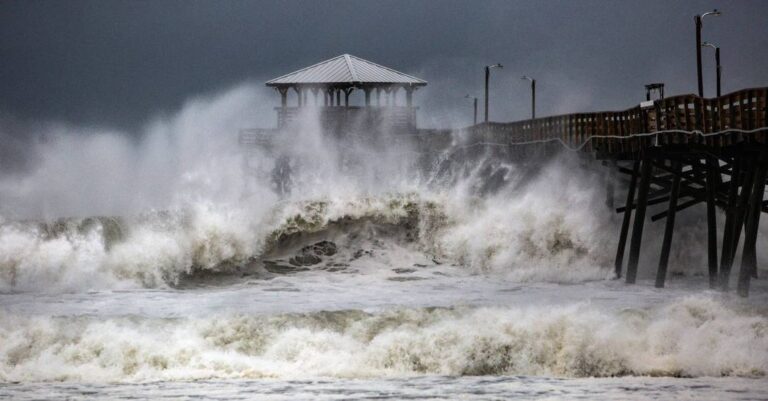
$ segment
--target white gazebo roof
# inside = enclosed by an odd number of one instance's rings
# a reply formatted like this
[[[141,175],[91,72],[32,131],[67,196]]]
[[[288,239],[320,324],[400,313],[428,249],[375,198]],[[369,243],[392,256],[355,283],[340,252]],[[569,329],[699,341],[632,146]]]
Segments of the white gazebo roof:
[[[271,80],[266,82],[266,86],[280,87],[289,86],[312,85],[342,86],[363,85],[379,86],[384,85],[396,85],[425,86],[427,82],[412,76],[348,54],[344,54]]]

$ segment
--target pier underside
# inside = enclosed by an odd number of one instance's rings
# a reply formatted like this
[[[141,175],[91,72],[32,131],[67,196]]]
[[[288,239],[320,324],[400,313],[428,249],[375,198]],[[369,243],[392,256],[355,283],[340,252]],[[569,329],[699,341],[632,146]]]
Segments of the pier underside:
[[[675,217],[678,212],[699,205],[706,205],[707,227],[707,249],[710,287],[728,290],[739,243],[743,243],[738,276],[737,287],[739,295],[748,296],[751,277],[756,277],[757,271],[756,253],[758,226],[761,214],[768,211],[768,204],[763,199],[768,163],[768,146],[750,140],[726,147],[675,145],[645,147],[637,159],[623,162],[606,162],[630,179],[625,204],[615,210],[623,215],[615,263],[616,274],[620,277],[624,274],[627,283],[635,283],[643,238],[643,229],[648,215],[651,221],[665,221],[665,227],[656,279],[656,287],[664,286],[675,227]],[[723,234],[719,243],[717,233],[717,208],[724,211]],[[624,264],[628,239],[629,253],[625,273]]]

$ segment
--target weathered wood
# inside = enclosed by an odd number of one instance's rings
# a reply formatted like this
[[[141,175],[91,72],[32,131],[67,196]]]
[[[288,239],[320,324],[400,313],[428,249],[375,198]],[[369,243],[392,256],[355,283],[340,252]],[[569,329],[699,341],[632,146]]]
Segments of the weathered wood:
[[[750,281],[753,271],[757,269],[756,250],[756,242],[760,217],[761,213],[760,208],[763,198],[767,168],[765,158],[765,152],[762,151],[754,177],[745,227],[745,232],[744,245],[737,289],[739,295],[745,297],[749,294]]]
[[[632,213],[632,208],[626,206],[634,204],[635,190],[637,182],[637,174],[640,165],[640,161],[635,161],[633,164],[633,170],[634,174],[631,175],[627,196],[625,207],[627,207],[623,217],[615,262],[615,273],[617,278],[620,278],[622,273],[623,261],[627,236]]]
[[[674,212],[679,212],[703,202],[706,202],[706,196],[702,190],[694,191],[686,187],[685,192],[681,187],[681,192],[694,198],[690,200],[678,205]],[[669,209],[662,212],[652,216],[650,220],[654,222],[667,217],[669,213]]]
[[[733,260],[733,255],[735,246],[734,242],[736,226],[736,211],[738,199],[738,193],[741,171],[741,158],[735,158],[729,186],[727,206],[725,209],[726,218],[724,227],[720,267],[720,282],[721,288],[723,281],[723,272],[730,272],[731,267]]]
[[[707,180],[706,184],[707,194],[707,215],[708,237],[708,267],[710,288],[715,288],[717,283],[717,278],[718,262],[717,253],[718,243],[717,238],[716,207],[715,200],[717,187],[720,181],[719,167],[716,160],[711,157],[706,158]]]
[[[488,122],[470,127],[469,131],[484,131],[502,134],[512,143],[527,140],[537,140],[560,139],[572,146],[578,147],[587,152],[597,151],[600,158],[615,158],[622,154],[637,155],[646,142],[641,138],[627,139],[633,135],[663,130],[700,131],[710,133],[716,130],[757,128],[761,126],[768,126],[764,110],[768,88],[753,88],[736,92],[713,99],[703,99],[693,95],[683,95],[657,100],[652,107],[643,109],[638,106],[623,111],[611,112],[581,113],[540,118],[507,123]],[[658,134],[659,145],[691,145],[696,144],[719,148],[742,140],[742,135],[735,133],[726,137],[711,137],[705,140],[699,136],[677,132]]]
[[[734,224],[731,230],[732,236],[730,249],[731,253],[729,259],[730,263],[726,264],[720,274],[720,286],[722,291],[729,291],[729,283],[732,266],[738,246],[743,225],[752,189],[752,184],[756,166],[754,157],[746,154],[743,156],[742,167],[744,173],[741,179],[741,190],[738,197],[738,200],[734,206]]]
[[[627,284],[634,284],[636,281],[644,223],[647,204],[647,199],[653,166],[649,151],[646,151],[643,157],[641,169],[642,168],[638,191],[637,203],[632,234],[626,280]]]
[[[606,190],[606,198],[605,202],[608,209],[613,209],[615,204],[615,193],[616,171],[616,163],[613,159],[610,163],[611,167],[605,174]]]
[[[669,209],[670,213],[667,218],[665,226],[665,230],[655,285],[658,289],[664,287],[673,233],[675,221],[675,211],[679,193],[681,176],[677,173],[673,179],[672,187],[670,191]],[[678,161],[673,161],[672,169],[677,172],[681,171],[681,163]]]
[[[743,236],[749,243],[756,234],[750,230],[762,211],[768,212],[768,203],[759,198],[755,190],[756,153],[768,140],[768,130],[743,134],[740,130],[768,128],[768,87],[743,90],[708,100],[694,95],[676,96],[658,100],[645,107],[638,106],[618,112],[581,113],[507,123],[486,123],[467,128],[467,135],[487,144],[501,143],[514,150],[503,151],[505,155],[535,157],[534,147],[512,146],[530,141],[561,140],[572,148],[593,153],[598,159],[611,160],[612,172],[628,174],[629,186],[626,203],[615,211],[624,213],[616,252],[615,274],[621,278],[631,224],[632,230],[626,275],[627,284],[636,281],[643,230],[649,206],[668,203],[666,210],[655,211],[650,217],[651,221],[667,218],[657,274],[657,285],[664,286],[672,245],[676,214],[701,203],[705,203],[707,220],[707,259],[710,286],[720,285],[724,289],[728,289],[728,278],[733,267],[743,227],[749,232]],[[717,207],[725,210],[721,255],[718,255]],[[616,167],[613,161],[633,161],[633,168]],[[611,189],[609,180],[606,186],[606,205],[612,205]],[[757,273],[757,269],[748,266],[742,271],[750,277]]]

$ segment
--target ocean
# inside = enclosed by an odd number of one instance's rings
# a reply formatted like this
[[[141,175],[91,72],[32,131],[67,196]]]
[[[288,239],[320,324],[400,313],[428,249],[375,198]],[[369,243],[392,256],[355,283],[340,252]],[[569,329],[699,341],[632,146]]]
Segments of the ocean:
[[[620,218],[605,205],[604,170],[567,152],[533,165],[520,165],[480,152],[467,161],[438,156],[429,169],[402,150],[327,145],[310,125],[285,144],[243,156],[234,141],[213,140],[211,132],[235,133],[249,107],[232,105],[257,101],[243,88],[206,102],[196,101],[168,122],[155,124],[137,145],[112,134],[62,135],[40,145],[38,166],[27,174],[2,175],[0,188],[0,399],[263,399],[267,400],[402,399],[696,399],[768,399],[768,289],[761,269],[748,298],[708,289],[703,209],[680,213],[671,262],[667,289],[652,287],[662,226],[649,225],[638,284],[627,285],[612,272]],[[287,154],[292,172],[284,193],[275,192],[273,168],[277,154]],[[82,149],[81,160],[61,151]],[[765,249],[758,249],[762,267],[768,259]],[[255,163],[243,168],[245,156]]]

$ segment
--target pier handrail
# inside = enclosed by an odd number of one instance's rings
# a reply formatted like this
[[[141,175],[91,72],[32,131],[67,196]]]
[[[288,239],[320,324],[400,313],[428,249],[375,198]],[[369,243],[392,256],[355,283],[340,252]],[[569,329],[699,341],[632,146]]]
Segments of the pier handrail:
[[[744,89],[715,98],[701,98],[692,94],[669,97],[640,105],[621,111],[612,111],[566,114],[506,123],[495,122],[483,123],[465,128],[463,131],[478,139],[498,143],[517,143],[529,141],[542,141],[558,139],[564,143],[572,146],[583,145],[583,150],[605,155],[637,152],[642,145],[640,138],[621,140],[605,137],[632,137],[640,134],[664,131],[681,131],[677,134],[665,135],[655,140],[660,140],[663,144],[706,143],[710,145],[725,146],[743,140],[741,132],[768,126],[768,113],[766,107],[768,96],[768,87]],[[685,135],[685,132],[698,132],[704,134],[729,131],[734,130],[733,135],[707,137]]]

